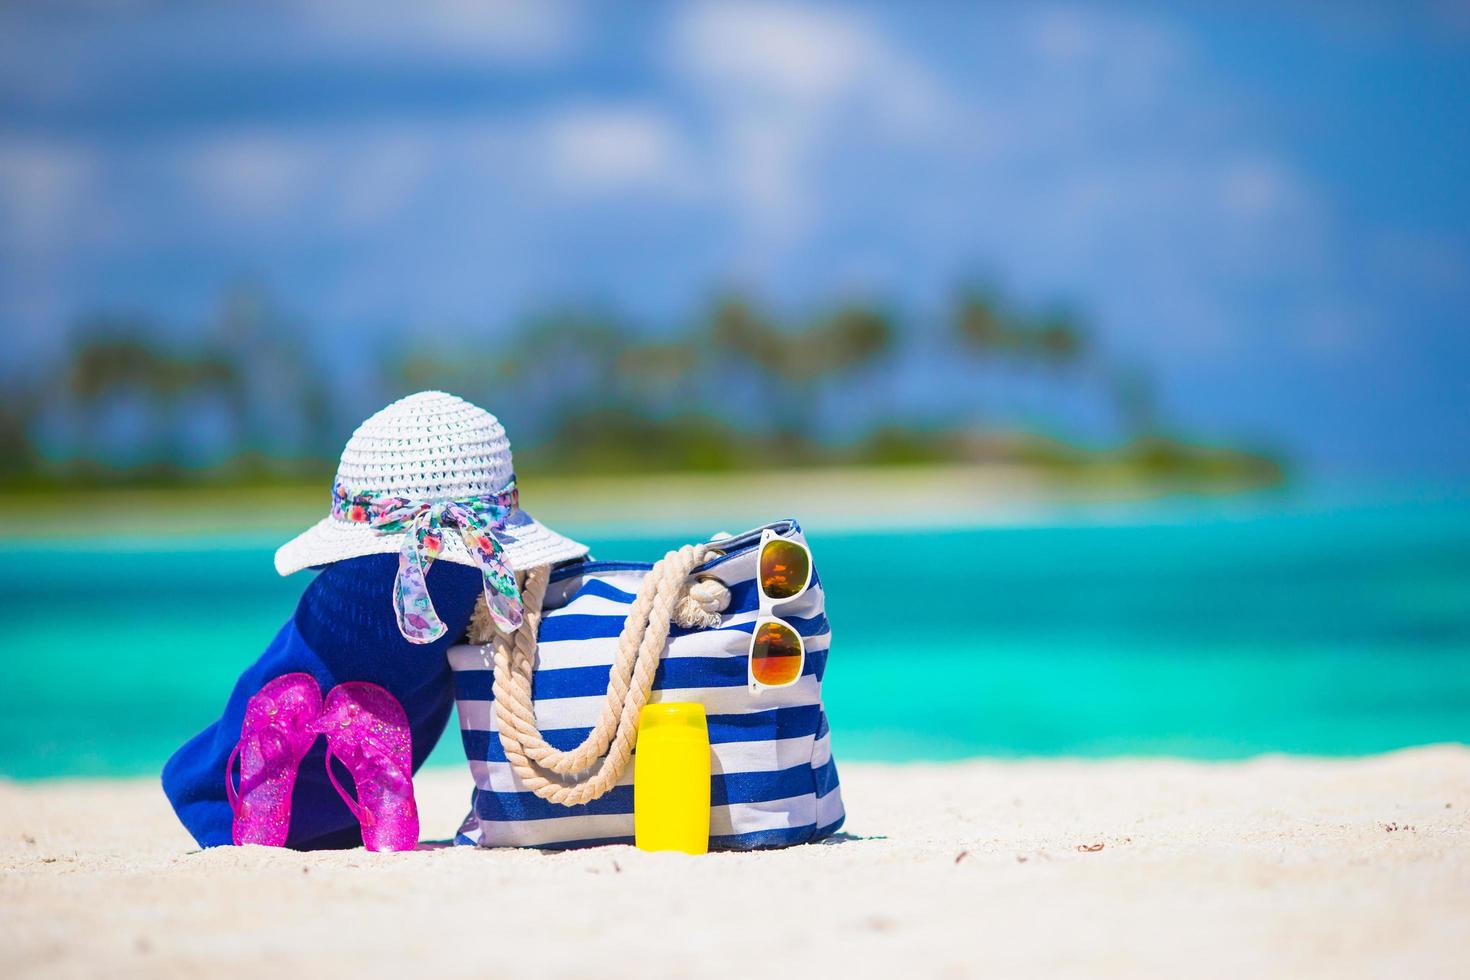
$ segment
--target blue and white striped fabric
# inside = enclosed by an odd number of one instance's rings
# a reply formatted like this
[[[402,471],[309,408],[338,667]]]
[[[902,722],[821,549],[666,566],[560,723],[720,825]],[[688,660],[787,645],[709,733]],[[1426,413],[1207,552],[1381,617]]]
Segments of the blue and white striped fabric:
[[[706,707],[712,746],[711,848],[738,849],[784,846],[822,839],[840,828],[844,814],[820,692],[830,644],[821,583],[814,570],[812,589],[795,601],[776,606],[775,613],[803,634],[807,652],[803,676],[791,687],[753,691],[747,684],[747,655],[759,601],[755,581],[760,528],[719,543],[725,553],[699,570],[724,582],[732,599],[717,628],[672,630],[665,655],[655,677],[650,701],[698,701]],[[475,784],[471,811],[455,840],[458,844],[563,848],[633,842],[633,780],[636,756],[614,788],[601,798],[572,808],[542,800],[524,787],[504,757],[493,707],[493,654],[491,646],[459,645],[449,650],[463,741]],[[568,750],[586,738],[602,709],[612,663],[629,606],[651,564],[589,561],[555,570],[544,601],[533,690],[537,720],[548,743]],[[794,520],[769,525],[782,535],[801,537]]]

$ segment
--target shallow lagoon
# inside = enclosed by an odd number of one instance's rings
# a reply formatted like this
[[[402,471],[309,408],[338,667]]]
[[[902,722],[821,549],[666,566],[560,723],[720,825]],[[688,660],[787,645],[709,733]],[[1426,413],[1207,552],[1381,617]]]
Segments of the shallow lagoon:
[[[1228,759],[1267,751],[1352,755],[1430,742],[1470,740],[1470,504],[1416,501],[1412,503],[1315,507],[1297,510],[1157,508],[1073,515],[1026,526],[873,534],[815,530],[811,535],[835,633],[826,690],[838,759],[944,759],[975,755],[1172,755]],[[74,538],[46,548],[34,542],[1,543],[0,775],[23,777],[154,773],[174,747],[209,721],[236,676],[288,616],[305,578],[279,579],[269,557],[281,534],[112,540],[93,548]],[[598,555],[653,560],[681,537],[615,538],[593,532],[581,534]],[[433,763],[457,764],[458,739],[442,741]]]

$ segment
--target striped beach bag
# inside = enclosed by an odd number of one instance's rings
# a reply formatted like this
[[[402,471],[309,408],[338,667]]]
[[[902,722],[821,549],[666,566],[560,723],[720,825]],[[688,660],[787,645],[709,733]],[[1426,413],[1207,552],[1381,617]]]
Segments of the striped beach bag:
[[[633,783],[637,756],[631,754],[642,685],[648,702],[700,702],[706,708],[711,746],[711,847],[722,850],[786,846],[819,840],[837,831],[845,818],[820,690],[830,644],[821,582],[812,568],[808,590],[770,612],[801,635],[805,653],[800,675],[782,687],[752,683],[752,634],[763,605],[756,579],[762,542],[777,536],[805,544],[796,522],[787,520],[675,551],[656,564],[591,560],[524,573],[525,624],[510,638],[479,623],[471,629],[472,642],[449,649],[462,737],[475,785],[470,812],[455,841],[464,845],[564,848],[634,842]]]

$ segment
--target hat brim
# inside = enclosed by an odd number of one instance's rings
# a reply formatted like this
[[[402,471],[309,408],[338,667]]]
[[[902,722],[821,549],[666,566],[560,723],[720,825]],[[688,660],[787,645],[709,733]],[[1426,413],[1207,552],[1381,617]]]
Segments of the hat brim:
[[[275,567],[280,575],[285,576],[304,569],[371,554],[398,553],[402,548],[405,532],[379,533],[366,524],[327,517],[278,549],[275,555]],[[536,521],[523,511],[518,511],[506,528],[503,543],[506,556],[513,568],[520,570],[581,558],[589,552],[586,546],[559,534]],[[442,552],[439,559],[473,567],[475,563],[458,534],[444,534]]]

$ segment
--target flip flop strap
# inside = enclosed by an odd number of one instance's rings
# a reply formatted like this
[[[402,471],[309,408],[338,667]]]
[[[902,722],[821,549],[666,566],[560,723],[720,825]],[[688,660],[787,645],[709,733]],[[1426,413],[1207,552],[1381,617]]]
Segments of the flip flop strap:
[[[235,816],[239,816],[241,809],[240,797],[246,792],[244,776],[242,766],[239,791],[234,784],[233,772],[236,760],[240,757],[242,748],[247,738],[253,739],[262,758],[268,763],[278,760],[286,754],[285,749],[289,744],[289,738],[274,728],[267,728],[265,733],[275,737],[269,741],[263,738],[261,732],[255,731],[237,741],[227,760],[225,782],[228,801]],[[267,751],[267,745],[271,746],[274,751]]]
[[[365,759],[385,772],[399,784],[411,784],[411,777],[405,774],[386,747],[378,740],[370,737],[364,739],[360,744]],[[347,762],[333,752],[329,742],[326,755],[326,769],[331,783],[350,810],[364,826],[370,826],[375,820],[373,814],[350,795],[338,780],[333,769],[332,760],[337,758],[346,768]]]
[[[360,805],[347,791],[338,780],[333,769],[332,763],[334,759],[341,759],[332,750],[329,743],[325,757],[325,762],[327,774],[332,785],[347,807],[363,826],[371,826],[375,819],[370,811]]]
[[[234,815],[238,817],[240,813],[240,807],[239,796],[234,785],[233,772],[234,764],[240,754],[241,741],[237,741],[230,754],[226,765],[225,782],[228,802]]]

